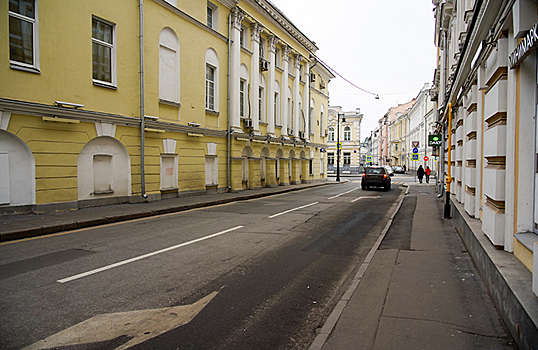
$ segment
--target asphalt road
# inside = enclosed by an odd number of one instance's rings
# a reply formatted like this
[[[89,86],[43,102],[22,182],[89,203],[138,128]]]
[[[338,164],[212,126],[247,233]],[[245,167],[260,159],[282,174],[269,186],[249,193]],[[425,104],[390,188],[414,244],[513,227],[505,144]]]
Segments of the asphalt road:
[[[319,187],[286,194],[68,232],[30,240],[0,245],[0,349],[108,349],[120,348],[148,349],[307,349],[349,282],[347,278],[363,260],[385,225],[403,189],[394,184],[391,191],[372,190],[362,191],[355,179],[344,185]]]

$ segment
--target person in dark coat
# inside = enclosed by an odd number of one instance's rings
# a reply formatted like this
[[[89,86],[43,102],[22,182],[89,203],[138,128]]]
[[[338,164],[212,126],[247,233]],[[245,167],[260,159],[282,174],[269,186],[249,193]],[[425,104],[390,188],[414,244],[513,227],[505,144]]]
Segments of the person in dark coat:
[[[417,171],[417,175],[420,183],[422,183],[425,172],[423,167],[421,166],[423,165],[420,165]]]

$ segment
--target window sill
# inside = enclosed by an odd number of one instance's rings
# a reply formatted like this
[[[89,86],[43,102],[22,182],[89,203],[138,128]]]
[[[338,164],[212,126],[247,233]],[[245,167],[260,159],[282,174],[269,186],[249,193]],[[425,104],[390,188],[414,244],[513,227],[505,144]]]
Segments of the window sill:
[[[159,103],[162,104],[178,107],[181,107],[181,104],[179,102],[169,101],[170,100],[159,99]]]
[[[206,114],[210,114],[218,116],[221,114],[217,111],[207,109],[205,110]]]
[[[532,252],[533,252],[534,248],[534,244],[533,243],[538,240],[538,235],[534,233],[530,233],[529,232],[525,233],[518,233],[513,236],[522,244]]]
[[[34,67],[23,66],[12,62],[11,64],[10,62],[10,67],[11,69],[18,70],[22,71],[36,74],[40,74],[41,73],[40,70]]]
[[[104,82],[93,80],[93,85],[96,86],[110,89],[114,90],[118,90],[117,86],[115,86],[111,84]]]
[[[108,190],[110,191],[93,192],[94,195],[111,194],[115,192],[116,191],[112,190]]]

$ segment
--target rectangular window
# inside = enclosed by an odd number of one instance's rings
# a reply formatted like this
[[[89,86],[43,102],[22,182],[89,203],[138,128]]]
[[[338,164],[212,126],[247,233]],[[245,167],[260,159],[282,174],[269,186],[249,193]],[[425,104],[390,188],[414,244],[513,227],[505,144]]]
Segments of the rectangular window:
[[[275,63],[276,67],[281,67],[281,50],[278,48],[276,48],[275,53]]]
[[[343,160],[343,164],[346,165],[350,165],[351,163],[351,154],[349,153],[344,153]]]
[[[328,153],[327,156],[327,163],[330,165],[334,165],[334,153]]]
[[[207,26],[211,28],[213,27],[213,9],[209,6],[207,6]]]
[[[274,124],[277,125],[278,125],[278,118],[277,120],[278,112],[278,106],[279,96],[278,92],[275,92],[274,95],[274,106],[273,110],[274,114]]]
[[[93,78],[94,82],[104,83],[108,85],[115,85],[115,71],[114,73],[115,59],[114,25],[94,17],[92,21],[92,52],[93,74]]]
[[[259,87],[258,101],[258,105],[259,121],[263,121],[262,115],[263,111],[263,97],[264,89],[261,87]]]
[[[0,153],[0,204],[10,204],[10,183],[9,158],[9,154],[5,153]]]
[[[244,80],[240,80],[240,117],[244,117],[245,115],[245,100],[244,102],[245,96],[245,87],[246,83]]]
[[[209,110],[215,110],[215,104],[214,106],[215,96],[215,70],[212,66],[206,65],[206,109]]]
[[[24,67],[38,69],[37,50],[37,9],[36,2],[32,0],[9,0],[9,41],[10,59],[12,66]]]
[[[215,30],[218,30],[218,7],[214,4],[208,1],[207,4],[207,26]]]
[[[266,39],[260,38],[259,53],[260,58],[262,59],[266,59],[265,52]]]
[[[240,46],[244,48],[246,48],[246,44],[247,42],[246,38],[248,31],[248,30],[245,26],[241,26],[240,39]]]
[[[112,155],[93,155],[93,172],[94,190],[93,194],[108,194],[114,192],[112,185]]]

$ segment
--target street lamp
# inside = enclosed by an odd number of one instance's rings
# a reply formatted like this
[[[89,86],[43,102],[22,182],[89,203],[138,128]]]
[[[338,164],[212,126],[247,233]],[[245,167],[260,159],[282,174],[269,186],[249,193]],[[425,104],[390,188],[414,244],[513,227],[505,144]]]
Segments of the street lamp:
[[[341,149],[340,138],[340,128],[339,126],[340,118],[342,118],[342,122],[345,122],[345,115],[342,113],[338,113],[337,118],[337,141],[336,145],[337,151],[337,172],[336,181],[339,182],[340,180],[340,153]]]

